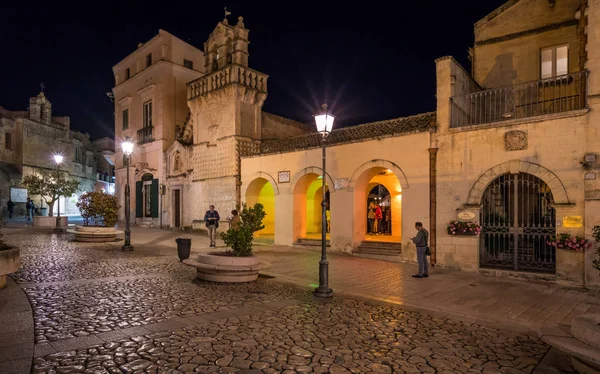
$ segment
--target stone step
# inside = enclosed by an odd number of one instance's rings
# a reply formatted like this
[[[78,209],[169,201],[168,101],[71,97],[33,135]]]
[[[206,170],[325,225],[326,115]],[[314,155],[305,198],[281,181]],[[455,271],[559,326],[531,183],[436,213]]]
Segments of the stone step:
[[[307,247],[305,246],[314,247],[320,247],[322,243],[321,239],[305,238],[298,238],[298,239],[294,244],[294,246],[300,246]],[[330,248],[330,242],[328,239],[326,242],[326,246]]]
[[[363,254],[370,254],[388,256],[400,256],[402,253],[402,247],[401,243],[386,242],[366,241],[362,241],[360,245],[352,252]]]

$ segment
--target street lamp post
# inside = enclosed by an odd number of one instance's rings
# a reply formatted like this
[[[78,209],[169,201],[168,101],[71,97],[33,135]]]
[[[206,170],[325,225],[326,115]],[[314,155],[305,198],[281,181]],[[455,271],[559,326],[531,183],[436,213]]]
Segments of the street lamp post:
[[[61,164],[63,160],[63,156],[59,154],[55,154],[54,156],[54,160],[56,165],[57,177],[57,186],[61,185],[60,184],[60,164]],[[60,193],[57,198],[57,214],[55,231],[62,231],[61,225],[60,210]]]
[[[132,251],[133,247],[130,242],[131,237],[130,226],[130,193],[129,176],[129,172],[130,158],[133,151],[133,143],[130,138],[131,137],[126,137],[125,141],[122,142],[122,149],[125,156],[126,166],[126,175],[125,198],[125,218],[126,222],[125,233],[125,242],[121,250],[128,251]]]
[[[322,215],[322,228],[321,259],[319,263],[319,284],[318,288],[314,290],[314,296],[322,298],[328,298],[333,296],[333,290],[329,288],[328,279],[328,269],[329,261],[327,260],[326,245],[327,219],[326,221],[326,139],[332,129],[335,118],[332,114],[327,111],[327,105],[323,104],[320,111],[314,115],[318,132],[322,135]]]

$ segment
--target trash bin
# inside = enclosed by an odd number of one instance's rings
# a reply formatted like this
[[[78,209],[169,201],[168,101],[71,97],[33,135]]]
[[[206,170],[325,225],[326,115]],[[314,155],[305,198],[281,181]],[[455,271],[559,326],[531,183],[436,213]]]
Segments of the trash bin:
[[[178,238],[176,239],[178,255],[178,256],[181,262],[182,261],[189,258],[190,257],[191,243],[191,239],[189,238]]]

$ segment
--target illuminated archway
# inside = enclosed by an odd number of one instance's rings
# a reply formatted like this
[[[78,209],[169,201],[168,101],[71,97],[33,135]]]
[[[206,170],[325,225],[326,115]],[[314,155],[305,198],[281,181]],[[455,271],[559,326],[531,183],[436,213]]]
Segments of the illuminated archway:
[[[364,170],[353,179],[354,190],[354,227],[355,233],[364,240],[402,242],[402,189],[398,175],[392,169],[380,166],[375,166]],[[391,224],[391,229],[389,235],[367,235],[368,229],[368,204],[374,197],[369,198],[369,194],[377,185],[382,185],[389,193],[389,206],[383,206],[391,210],[389,220]]]
[[[322,176],[315,173],[307,173],[297,180],[294,186],[293,195],[294,195],[293,220],[294,241],[300,238],[320,238],[322,231],[322,212],[321,208],[322,196]],[[328,191],[329,185],[325,184],[326,191]]]
[[[245,194],[246,203],[248,206],[252,206],[256,203],[261,203],[264,207],[266,215],[263,221],[265,228],[256,233],[257,238],[261,237],[266,238],[273,237],[275,233],[275,191],[274,187],[270,181],[262,177],[260,177],[255,179],[247,186]]]

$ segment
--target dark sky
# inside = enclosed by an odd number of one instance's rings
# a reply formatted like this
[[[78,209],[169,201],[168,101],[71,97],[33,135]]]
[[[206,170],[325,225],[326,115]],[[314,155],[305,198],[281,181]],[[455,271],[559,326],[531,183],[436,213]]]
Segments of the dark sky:
[[[501,0],[426,1],[422,0],[386,2],[358,2],[361,6],[350,5],[350,1],[292,2],[272,2],[277,5],[263,5],[258,1],[231,2],[209,1],[165,1],[158,7],[147,1],[102,0],[80,1],[25,1],[7,0],[0,4],[0,105],[10,110],[26,110],[29,98],[39,92],[39,83],[44,81],[46,94],[53,105],[53,115],[70,115],[72,128],[88,133],[94,138],[114,135],[113,105],[105,94],[115,85],[111,67],[136,49],[138,43],[150,40],[161,28],[200,48],[224,14],[225,5],[231,12],[230,23],[234,25],[241,14],[250,33],[250,67],[269,75],[269,94],[263,110],[307,123],[312,123],[312,115],[325,100],[338,118],[336,126],[352,125],[435,110],[435,58],[451,54],[469,70],[467,51],[473,42],[473,24],[505,1]]]

